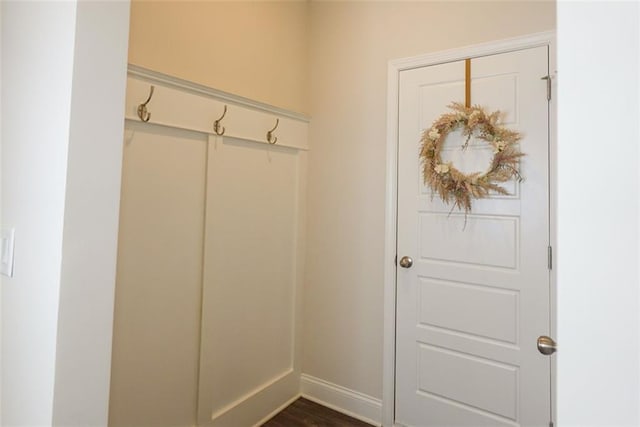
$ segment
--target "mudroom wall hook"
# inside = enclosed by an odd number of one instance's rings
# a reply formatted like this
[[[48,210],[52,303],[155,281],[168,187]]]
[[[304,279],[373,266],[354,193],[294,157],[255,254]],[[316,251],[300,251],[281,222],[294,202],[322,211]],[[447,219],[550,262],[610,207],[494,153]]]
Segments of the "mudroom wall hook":
[[[151,112],[150,114],[147,109],[147,105],[150,101],[152,98],[154,91],[154,87],[152,84],[150,87],[150,92],[148,97],[147,100],[138,106],[137,113],[140,119],[144,122],[148,122],[151,116]]]
[[[276,143],[278,139],[277,137],[273,135],[274,130],[275,131],[279,124],[279,120],[277,117],[275,126],[270,130],[267,132],[266,137],[268,143],[270,144],[274,144]]]
[[[214,121],[214,123],[213,128],[215,133],[220,136],[224,135],[225,131],[225,127],[221,126],[220,123],[225,116],[227,112],[227,105],[224,105],[223,113],[222,113],[221,117]]]

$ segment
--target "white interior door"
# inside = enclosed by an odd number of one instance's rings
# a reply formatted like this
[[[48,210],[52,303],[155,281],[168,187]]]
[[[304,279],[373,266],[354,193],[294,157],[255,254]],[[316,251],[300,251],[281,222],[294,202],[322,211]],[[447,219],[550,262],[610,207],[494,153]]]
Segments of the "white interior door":
[[[413,267],[397,269],[396,423],[409,426],[457,426],[548,425],[550,418],[550,358],[539,353],[536,347],[537,336],[549,334],[549,285],[548,248],[549,242],[548,103],[545,81],[540,78],[548,74],[548,51],[546,46],[472,59],[472,103],[503,112],[505,125],[522,133],[521,149],[526,155],[521,162],[522,184],[514,181],[505,185],[512,195],[474,201],[471,214],[453,210],[423,185],[418,156],[421,132],[446,110],[449,103],[464,100],[464,60],[400,72],[399,93],[398,216],[398,258],[409,256],[414,259]],[[461,155],[459,135],[451,134],[442,158],[450,158],[460,170],[485,171],[493,152],[481,142],[474,143]]]

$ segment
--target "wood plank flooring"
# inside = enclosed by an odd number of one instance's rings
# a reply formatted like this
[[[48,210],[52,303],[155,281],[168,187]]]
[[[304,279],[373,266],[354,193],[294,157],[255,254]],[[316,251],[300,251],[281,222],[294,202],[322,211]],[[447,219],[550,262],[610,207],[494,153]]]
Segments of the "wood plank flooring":
[[[264,427],[371,427],[371,425],[362,421],[353,418],[336,411],[303,398],[300,398],[294,402],[273,418],[261,426]]]

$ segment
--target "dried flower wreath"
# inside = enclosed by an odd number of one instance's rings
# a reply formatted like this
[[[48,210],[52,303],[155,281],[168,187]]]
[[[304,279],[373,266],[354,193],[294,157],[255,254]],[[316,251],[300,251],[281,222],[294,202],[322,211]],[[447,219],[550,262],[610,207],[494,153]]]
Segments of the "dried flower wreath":
[[[471,211],[472,199],[487,198],[491,191],[501,194],[509,194],[507,190],[496,184],[510,180],[514,175],[519,181],[523,181],[518,169],[520,157],[525,156],[516,146],[521,137],[519,133],[499,125],[499,111],[488,114],[479,106],[466,107],[458,103],[453,103],[448,107],[454,111],[442,115],[433,123],[431,127],[423,132],[420,156],[422,162],[424,182],[447,203],[453,200],[454,208],[464,209],[466,214]],[[494,156],[487,171],[466,174],[455,168],[450,162],[444,163],[441,157],[441,150],[447,135],[458,128],[462,128],[462,134],[467,138],[461,149],[466,149],[472,136],[485,141],[493,147]]]

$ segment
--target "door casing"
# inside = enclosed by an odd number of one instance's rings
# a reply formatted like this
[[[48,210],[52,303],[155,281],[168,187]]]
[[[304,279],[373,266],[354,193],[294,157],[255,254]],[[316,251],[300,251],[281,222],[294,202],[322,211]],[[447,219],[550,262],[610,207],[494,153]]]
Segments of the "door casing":
[[[383,345],[382,426],[389,427],[394,426],[395,378],[396,299],[396,267],[395,263],[397,244],[396,228],[397,224],[397,177],[399,77],[401,71],[438,64],[541,46],[549,46],[549,66],[552,82],[549,124],[550,222],[550,239],[552,248],[556,246],[556,155],[557,149],[556,126],[556,59],[555,32],[551,31],[491,42],[450,50],[389,61],[388,68],[387,110],[387,155],[385,211],[384,313]],[[556,271],[555,266],[551,271],[550,295],[551,333],[555,337],[556,325]],[[555,413],[555,363],[552,363],[552,382],[551,387],[552,409]],[[551,416],[556,419],[554,412]]]

